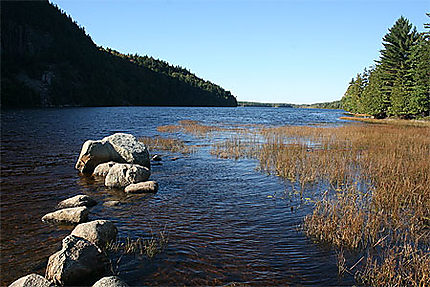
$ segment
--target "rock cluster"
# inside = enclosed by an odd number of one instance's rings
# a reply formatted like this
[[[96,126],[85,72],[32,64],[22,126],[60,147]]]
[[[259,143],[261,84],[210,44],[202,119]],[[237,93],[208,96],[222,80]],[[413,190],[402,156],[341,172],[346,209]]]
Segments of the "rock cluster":
[[[29,286],[44,287],[79,285],[86,284],[87,286],[94,283],[93,287],[124,287],[128,285],[116,276],[109,276],[112,269],[109,259],[104,251],[108,243],[115,241],[118,231],[114,224],[107,220],[95,220],[87,222],[89,218],[89,209],[98,203],[87,195],[80,194],[64,200],[57,204],[58,210],[47,214],[42,217],[42,222],[54,222],[72,224],[77,224],[71,233],[63,239],[61,249],[49,257],[45,277],[35,274],[26,275],[12,283],[9,287],[25,287]],[[89,140],[84,143],[75,167],[82,173],[105,177],[105,186],[112,188],[122,188],[127,193],[136,193],[157,192],[158,184],[154,181],[148,181],[150,174],[150,160],[147,148],[133,136],[128,134],[118,133],[97,141]],[[117,201],[108,201],[103,206],[116,206],[121,203]],[[158,156],[154,161],[162,159]]]
[[[116,134],[106,137],[101,140],[93,141],[95,140],[87,140],[83,145],[77,162],[75,166],[80,172],[89,174],[93,173],[94,169],[100,164],[112,161],[120,163],[128,163],[141,165],[150,169],[150,164],[149,153],[145,145],[139,142],[133,135],[121,133],[116,133]]]

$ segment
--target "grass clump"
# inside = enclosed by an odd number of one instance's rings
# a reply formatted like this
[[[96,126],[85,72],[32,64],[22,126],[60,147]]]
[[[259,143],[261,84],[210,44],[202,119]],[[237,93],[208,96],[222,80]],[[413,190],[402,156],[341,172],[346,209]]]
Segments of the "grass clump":
[[[140,237],[136,239],[132,239],[128,237],[124,239],[119,239],[115,241],[107,243],[105,249],[107,251],[120,253],[122,255],[129,254],[142,255],[148,258],[153,258],[156,254],[160,253],[164,250],[168,243],[168,235],[166,231],[161,231],[157,236],[152,234],[151,238],[145,239]]]
[[[191,147],[186,145],[182,140],[171,138],[166,138],[158,136],[154,137],[143,137],[138,140],[140,141],[146,145],[150,150],[157,150],[168,151],[174,153],[182,153],[184,154],[191,153],[195,150]]]

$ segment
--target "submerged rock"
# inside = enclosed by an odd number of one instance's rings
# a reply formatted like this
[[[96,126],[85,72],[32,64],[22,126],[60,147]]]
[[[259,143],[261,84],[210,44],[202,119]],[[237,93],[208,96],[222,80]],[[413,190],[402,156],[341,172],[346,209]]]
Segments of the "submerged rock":
[[[132,184],[127,186],[124,191],[127,193],[156,193],[158,190],[158,183],[155,181],[144,181],[146,182],[135,183],[137,184]]]
[[[127,287],[130,285],[128,285],[118,277],[116,276],[110,276],[108,277],[104,277],[97,281],[92,287]]]
[[[108,201],[105,201],[107,202],[103,203],[104,206],[111,207],[121,205],[120,201],[112,200]]]
[[[120,188],[136,183],[140,182],[145,181],[149,178],[150,172],[148,168],[139,165],[133,164],[115,164],[109,171],[105,179],[105,186],[109,187],[113,187]]]
[[[115,240],[118,232],[116,227],[111,221],[105,220],[96,220],[85,223],[82,223],[76,226],[72,232],[71,235],[86,239],[101,248],[105,248],[107,243]]]
[[[97,166],[94,170],[93,175],[97,176],[101,176],[105,177],[107,175],[109,171],[116,163],[112,161],[109,162],[103,163],[102,163],[98,165]]]
[[[156,156],[155,154],[152,158],[152,160],[157,162],[162,160],[162,157],[161,156],[156,154]]]
[[[145,145],[137,140],[133,135],[122,133],[116,133],[116,134],[109,136],[97,141],[91,140],[86,141],[83,145],[77,162],[75,166],[76,169],[83,173],[91,174],[99,164],[111,161],[121,163],[129,163],[138,164],[150,168],[150,164],[149,153]]]
[[[81,207],[83,206],[90,207],[91,207],[97,204],[97,202],[93,199],[87,195],[76,195],[76,196],[69,198],[60,202],[57,206],[59,208]]]
[[[9,287],[54,287],[55,285],[51,282],[42,276],[34,273],[20,278],[12,283]]]
[[[48,222],[52,221],[55,222],[70,223],[75,224],[84,222],[88,220],[88,218],[89,212],[87,207],[76,207],[72,208],[69,208],[61,209],[51,213],[49,213],[43,216],[42,219],[43,222]]]
[[[45,277],[57,284],[62,285],[73,285],[91,284],[99,278],[109,273],[109,259],[103,254],[99,248],[88,240],[71,235],[70,235],[62,240],[62,249],[49,257]]]

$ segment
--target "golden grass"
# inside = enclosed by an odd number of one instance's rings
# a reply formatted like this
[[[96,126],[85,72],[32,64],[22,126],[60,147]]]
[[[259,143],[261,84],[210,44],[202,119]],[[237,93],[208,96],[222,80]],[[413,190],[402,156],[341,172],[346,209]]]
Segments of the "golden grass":
[[[222,128],[215,126],[204,125],[197,121],[191,120],[180,120],[177,125],[166,125],[157,127],[157,131],[161,132],[170,133],[178,132],[180,131],[186,133],[191,134],[198,137],[205,137],[209,135],[213,132],[224,130]]]
[[[313,212],[305,218],[304,229],[308,235],[318,241],[326,242],[338,247],[358,250],[363,253],[362,262],[355,272],[360,282],[374,286],[430,286],[428,271],[430,247],[430,129],[427,125],[403,124],[396,121],[394,125],[383,124],[355,125],[339,127],[302,127],[290,126],[262,129],[257,132],[264,138],[263,143],[254,144],[258,149],[250,151],[249,144],[253,144],[252,139],[243,134],[213,146],[213,153],[219,155],[226,154],[233,158],[253,156],[259,160],[260,169],[300,184],[302,191],[311,183],[315,187],[329,187],[321,198],[317,200]],[[343,253],[339,253],[339,271],[349,270],[342,258]],[[390,253],[392,249],[397,251]]]
[[[403,126],[413,126],[426,127],[430,127],[430,121],[426,120],[414,120],[396,119],[392,118],[384,119],[378,119],[361,117],[357,115],[354,116],[340,117],[340,119],[347,120],[358,121],[367,123],[380,124],[398,125]]]
[[[194,152],[194,148],[186,145],[185,144],[182,140],[171,138],[166,138],[158,136],[154,136],[156,137],[143,137],[138,139],[147,146],[149,150],[157,150],[168,151],[174,153],[180,153],[178,152],[185,154]]]

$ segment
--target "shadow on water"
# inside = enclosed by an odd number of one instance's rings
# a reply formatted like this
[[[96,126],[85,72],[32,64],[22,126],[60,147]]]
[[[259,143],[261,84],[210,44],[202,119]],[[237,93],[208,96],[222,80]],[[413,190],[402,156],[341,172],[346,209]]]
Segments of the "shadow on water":
[[[234,125],[252,124],[273,125],[295,124],[304,125],[319,124],[330,125],[343,124],[338,118],[342,111],[287,109],[259,108],[184,108],[122,107],[117,108],[88,108],[2,111],[1,150],[1,285],[9,284],[16,279],[31,272],[43,274],[48,257],[60,248],[62,238],[70,232],[70,227],[43,224],[40,219],[46,213],[54,210],[58,202],[71,196],[83,193],[93,197],[100,203],[91,210],[90,219],[102,218],[112,220],[118,228],[120,237],[136,238],[168,229],[169,243],[165,250],[150,260],[131,256],[121,262],[118,271],[121,277],[131,285],[226,285],[234,282],[252,285],[270,285],[347,286],[355,284],[351,277],[339,278],[333,252],[311,242],[299,229],[302,219],[311,209],[311,205],[304,204],[292,211],[290,201],[273,195],[285,193],[291,188],[278,179],[254,170],[257,163],[251,160],[236,160],[218,159],[210,155],[207,140],[180,134],[181,139],[192,145],[200,146],[195,153],[186,156],[164,154],[162,165],[153,165],[151,178],[161,184],[158,193],[149,195],[128,195],[119,190],[105,189],[102,178],[80,177],[73,168],[83,142],[88,139],[98,139],[118,131],[125,131],[138,136],[158,136],[156,127],[160,125],[176,124],[178,120],[191,119],[214,125],[218,123]],[[104,206],[104,201],[120,201],[119,206]]]

